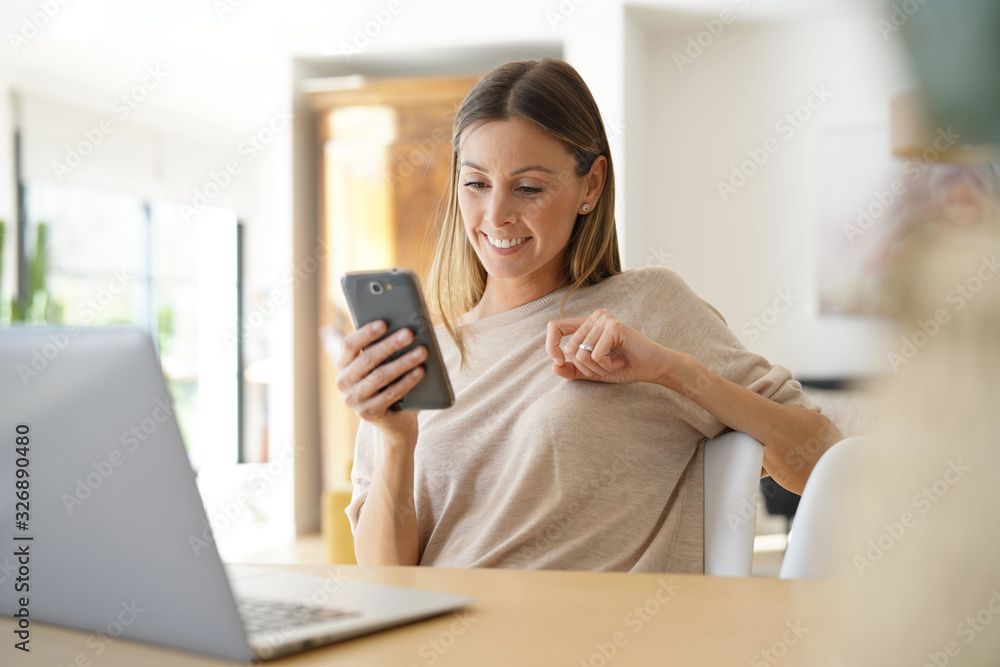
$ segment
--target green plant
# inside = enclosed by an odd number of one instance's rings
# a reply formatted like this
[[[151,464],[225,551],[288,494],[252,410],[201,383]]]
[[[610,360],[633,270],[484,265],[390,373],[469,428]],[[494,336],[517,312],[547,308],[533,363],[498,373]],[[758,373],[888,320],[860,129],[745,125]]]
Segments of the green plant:
[[[46,276],[48,269],[47,239],[48,235],[48,223],[39,222],[36,229],[36,240],[34,256],[29,260],[28,275],[28,288],[25,302],[22,304],[17,294],[13,295],[10,302],[10,322],[29,321],[58,321],[61,315],[61,306],[50,299],[46,286]],[[2,274],[3,223],[0,221],[0,274]]]
[[[158,332],[158,341],[160,349],[168,353],[172,345],[174,334],[174,309],[169,306],[158,308],[157,326]]]
[[[2,297],[3,292],[2,288],[3,284],[3,260],[4,256],[3,252],[4,248],[5,224],[1,219],[0,222],[0,324],[6,321],[4,309],[4,303]]]

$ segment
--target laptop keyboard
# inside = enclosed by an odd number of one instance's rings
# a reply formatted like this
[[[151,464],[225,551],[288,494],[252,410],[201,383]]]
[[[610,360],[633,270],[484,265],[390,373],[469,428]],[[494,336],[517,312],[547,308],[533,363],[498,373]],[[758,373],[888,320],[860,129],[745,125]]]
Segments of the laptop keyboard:
[[[262,632],[285,630],[340,618],[355,617],[360,614],[355,612],[276,601],[243,598],[237,600],[237,609],[247,634]]]

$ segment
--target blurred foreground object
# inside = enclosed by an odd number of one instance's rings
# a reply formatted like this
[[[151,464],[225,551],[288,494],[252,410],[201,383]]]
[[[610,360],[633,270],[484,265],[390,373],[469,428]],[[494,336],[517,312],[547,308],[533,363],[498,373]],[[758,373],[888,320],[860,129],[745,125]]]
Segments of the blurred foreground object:
[[[854,481],[855,492],[844,498],[840,523],[830,528],[841,536],[834,557],[843,584],[815,636],[817,653],[807,664],[854,665],[995,665],[1000,652],[1000,474],[1000,238],[921,235],[907,240],[894,262],[890,286],[898,307],[896,321],[902,346],[914,347],[882,387],[880,416],[869,466]]]
[[[996,665],[1000,659],[1000,401],[1000,220],[995,206],[975,193],[989,186],[989,167],[980,161],[980,172],[946,171],[932,183],[947,193],[942,207],[924,209],[923,232],[902,237],[887,267],[886,291],[899,336],[894,375],[881,382],[882,409],[869,466],[858,477],[834,531],[841,536],[833,558],[839,565],[841,582],[832,605],[818,611],[822,620],[810,646],[809,665]],[[1000,142],[1000,39],[1000,1],[925,1],[911,14],[904,28],[929,106],[961,135],[963,143],[980,145]],[[974,216],[974,233],[952,233]],[[942,214],[959,221],[945,228],[937,223]],[[911,144],[909,158],[921,153],[919,141]],[[906,145],[894,131],[894,149]]]

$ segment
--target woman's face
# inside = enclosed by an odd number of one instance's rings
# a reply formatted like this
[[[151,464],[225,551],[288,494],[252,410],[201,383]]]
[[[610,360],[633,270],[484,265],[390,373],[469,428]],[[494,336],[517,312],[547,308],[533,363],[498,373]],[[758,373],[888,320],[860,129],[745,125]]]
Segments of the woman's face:
[[[584,202],[594,206],[601,190],[587,186],[594,178],[576,176],[573,158],[561,142],[521,117],[490,122],[464,130],[459,155],[458,201],[468,238],[489,275],[497,279],[512,279],[535,275],[544,280],[559,268],[576,218]]]

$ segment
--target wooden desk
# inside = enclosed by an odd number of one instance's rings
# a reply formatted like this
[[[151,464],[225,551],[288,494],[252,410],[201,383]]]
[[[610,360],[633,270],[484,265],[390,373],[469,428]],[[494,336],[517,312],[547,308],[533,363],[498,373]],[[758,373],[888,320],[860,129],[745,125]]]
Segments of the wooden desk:
[[[397,667],[474,667],[534,665],[580,667],[622,667],[632,665],[728,665],[771,664],[756,655],[781,643],[781,665],[801,664],[795,657],[812,632],[809,609],[830,590],[828,582],[767,579],[729,579],[684,575],[671,575],[497,570],[449,570],[433,568],[389,568],[332,566],[273,566],[300,572],[474,596],[475,604],[464,611],[397,628],[268,663],[272,665],[336,665]],[[54,667],[73,664],[82,655],[87,661],[76,664],[104,667],[219,666],[228,663],[186,653],[118,640],[98,656],[87,634],[33,623],[30,655],[12,649],[12,620],[0,618],[0,664]],[[789,631],[798,624],[799,634]]]

